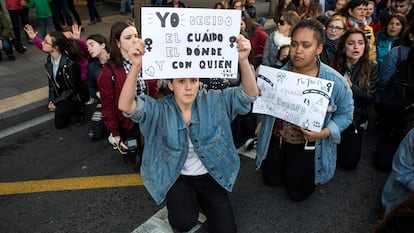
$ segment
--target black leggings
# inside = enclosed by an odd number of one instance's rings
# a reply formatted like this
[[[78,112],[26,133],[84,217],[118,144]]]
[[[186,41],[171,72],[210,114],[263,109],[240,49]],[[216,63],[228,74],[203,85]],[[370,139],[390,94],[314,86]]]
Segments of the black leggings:
[[[314,191],[316,187],[314,182],[315,176],[315,150],[304,150],[304,144],[291,144],[282,140],[282,145],[280,145],[280,138],[272,136],[269,147],[266,159],[262,163],[261,167],[263,174],[263,178],[265,183],[272,186],[285,184],[286,189],[289,197],[294,201],[301,201],[309,197]]]
[[[166,201],[168,212],[168,219],[171,226],[175,231],[182,232],[186,232],[192,229],[197,223],[199,212],[199,206],[207,218],[207,222],[208,232],[221,233],[231,233],[237,231],[233,214],[228,197],[227,191],[218,184],[209,174],[199,176],[188,176],[180,175],[177,180],[168,192],[166,197]]]
[[[346,170],[350,170],[355,169],[361,157],[362,149],[363,129],[359,127],[355,128],[355,127],[352,123],[348,128],[343,131],[341,135],[341,141],[338,147],[337,162],[340,167]]]
[[[81,117],[82,117],[83,112],[83,103],[81,102],[76,102],[69,99],[63,101],[56,105],[55,114],[55,128],[60,129],[64,128],[70,124],[70,120],[72,116]]]

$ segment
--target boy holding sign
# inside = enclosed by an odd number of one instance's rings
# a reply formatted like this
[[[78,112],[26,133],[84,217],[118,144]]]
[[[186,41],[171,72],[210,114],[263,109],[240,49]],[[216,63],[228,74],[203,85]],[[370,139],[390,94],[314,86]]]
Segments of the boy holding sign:
[[[353,104],[352,93],[344,78],[336,71],[319,61],[319,55],[322,51],[324,32],[323,26],[315,20],[305,20],[298,23],[293,30],[290,47],[290,61],[282,69],[305,75],[333,81],[333,88],[325,118],[320,133],[307,130],[302,126],[293,125],[286,120],[279,119],[269,115],[263,115],[262,124],[258,138],[256,167],[262,169],[264,182],[269,185],[285,185],[289,196],[294,201],[300,201],[305,199],[313,193],[317,185],[327,182],[334,174],[336,163],[336,146],[340,141],[341,132],[352,122]],[[281,96],[282,101],[286,100]],[[315,146],[310,146],[311,142]]]
[[[136,77],[142,69],[142,62],[145,49],[145,42],[141,39],[129,50],[132,66],[126,80],[119,99],[119,107],[124,113],[128,117],[139,123],[141,131],[145,138],[141,174],[146,188],[159,205],[166,198],[169,223],[175,231],[186,232],[192,229],[197,223],[199,208],[203,210],[207,218],[209,232],[236,232],[236,227],[227,192],[232,190],[236,178],[240,167],[240,160],[233,142],[230,124],[237,114],[246,114],[250,109],[251,104],[256,98],[258,92],[255,77],[250,67],[248,56],[251,49],[249,40],[240,35],[236,39],[234,48],[238,53],[238,62],[241,73],[241,86],[223,90],[199,91],[199,78],[177,78],[168,80],[168,87],[173,93],[162,99],[156,100],[147,96],[135,96],[135,90],[137,83]]]

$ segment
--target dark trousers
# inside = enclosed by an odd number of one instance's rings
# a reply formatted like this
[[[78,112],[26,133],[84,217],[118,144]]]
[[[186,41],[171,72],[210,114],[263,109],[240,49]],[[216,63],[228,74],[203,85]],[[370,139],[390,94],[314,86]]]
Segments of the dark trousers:
[[[70,11],[74,17],[78,25],[82,25],[82,23],[79,15],[74,4],[74,0],[68,0],[68,6]]]
[[[68,26],[72,26],[73,25],[73,21],[69,11],[69,0],[62,0],[60,3],[61,10],[62,10]],[[62,21],[61,21],[62,23],[64,22]]]
[[[207,222],[208,232],[215,233],[231,233],[237,231],[233,214],[228,197],[227,191],[218,184],[210,175],[206,174],[207,175],[195,176],[188,176],[180,175],[177,180],[168,192],[166,198],[166,203],[168,211],[168,219],[170,224],[175,231],[184,232],[191,230],[197,223],[199,212],[199,207],[203,211],[207,218]]]
[[[65,100],[56,105],[55,113],[55,117],[54,122],[55,120],[55,128],[60,129],[64,128],[70,124],[70,121],[72,116],[80,117],[82,113],[83,102],[76,102],[69,99],[70,100]]]
[[[52,12],[52,17],[54,26],[57,31],[62,31],[61,22],[64,23],[64,18],[61,13],[61,8],[59,0],[52,0],[50,4],[50,5]]]
[[[340,167],[347,170],[351,170],[356,167],[361,157],[363,129],[359,128],[360,127],[355,128],[354,124],[352,124],[341,133],[341,141],[337,148],[338,153],[337,162]]]
[[[94,4],[94,0],[87,0],[87,6],[88,12],[90,19],[90,21],[96,20],[101,18]]]
[[[263,173],[264,182],[269,185],[280,185],[284,184],[286,188],[288,196],[294,201],[302,201],[311,195],[314,191],[316,187],[314,182],[315,176],[314,168],[315,169],[315,150],[304,150],[304,144],[293,144],[283,141],[281,145],[280,144],[279,137],[272,136],[269,147],[266,159],[262,161],[261,169]]]
[[[22,29],[28,22],[29,9],[25,8],[27,9],[15,10],[9,10],[10,20],[11,18],[11,23],[13,28],[13,32],[16,40],[19,42],[21,42],[21,31]],[[27,33],[26,36],[28,39]]]

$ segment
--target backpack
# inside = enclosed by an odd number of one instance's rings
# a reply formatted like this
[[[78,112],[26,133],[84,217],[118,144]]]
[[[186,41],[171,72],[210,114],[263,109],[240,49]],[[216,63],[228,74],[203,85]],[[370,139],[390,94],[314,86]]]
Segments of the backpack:
[[[390,80],[385,87],[379,103],[381,110],[385,115],[385,118],[392,127],[397,134],[405,135],[414,125],[414,78],[412,75],[414,71],[413,64],[406,61],[402,61],[398,66],[396,71],[393,75]]]

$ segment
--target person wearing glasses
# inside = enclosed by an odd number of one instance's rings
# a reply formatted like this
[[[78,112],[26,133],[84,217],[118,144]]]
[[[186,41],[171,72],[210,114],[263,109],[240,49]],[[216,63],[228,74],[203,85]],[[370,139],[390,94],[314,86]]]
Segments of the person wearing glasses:
[[[406,20],[404,16],[400,14],[394,14],[387,18],[382,27],[380,32],[376,36],[376,42],[377,62],[381,65],[389,51],[394,47],[399,45],[400,38],[401,39],[406,26]]]
[[[340,15],[335,15],[328,19],[328,20],[326,24],[327,25],[325,30],[326,32],[326,36],[322,53],[320,55],[320,59],[323,63],[328,64],[329,64],[334,54],[340,39],[343,34],[348,30],[347,23],[347,19],[344,17]]]
[[[286,44],[290,44],[291,40],[291,31],[300,20],[299,16],[296,12],[292,11],[288,11],[282,13],[277,23],[277,27],[275,31],[270,34],[267,40],[263,51],[263,55],[262,64],[268,66],[274,67],[277,62],[277,55],[279,50],[281,46]]]
[[[42,49],[44,52],[49,54],[45,66],[49,83],[49,98],[48,107],[50,111],[55,113],[55,120],[54,118],[55,127],[59,129],[66,127],[70,124],[72,116],[78,117],[79,120],[83,120],[84,116],[84,104],[87,97],[87,92],[83,85],[81,78],[81,74],[79,65],[76,61],[82,57],[80,48],[75,41],[67,38],[60,32],[51,32],[46,35],[42,43]]]

